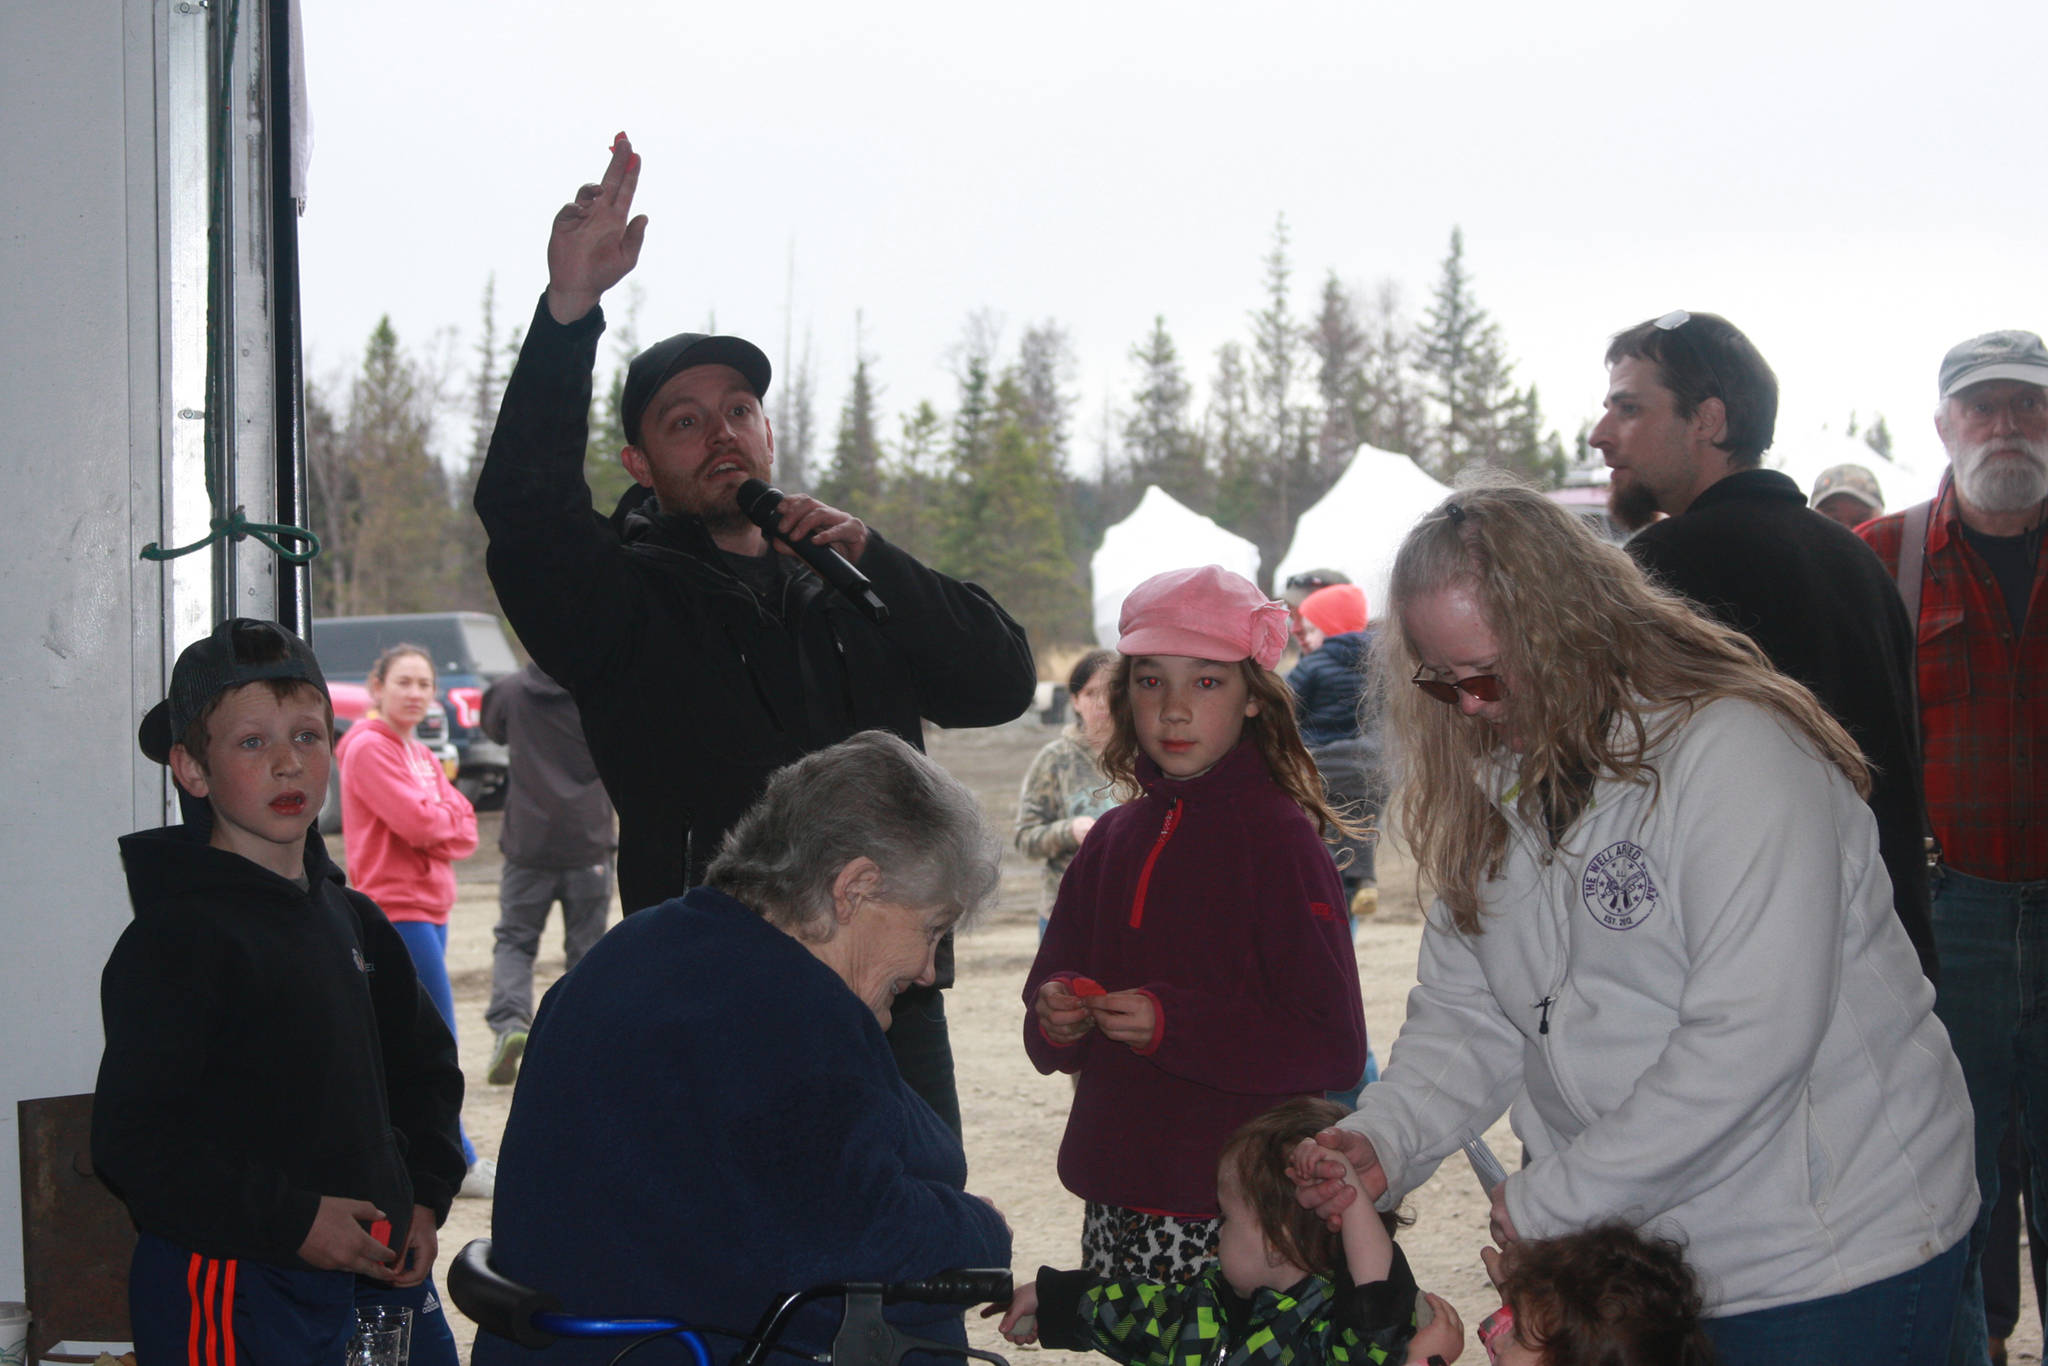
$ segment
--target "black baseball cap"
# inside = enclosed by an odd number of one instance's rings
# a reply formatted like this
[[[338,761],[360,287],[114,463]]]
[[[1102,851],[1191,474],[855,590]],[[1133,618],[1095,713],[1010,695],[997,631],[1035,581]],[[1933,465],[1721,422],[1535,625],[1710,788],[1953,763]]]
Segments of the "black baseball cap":
[[[209,636],[184,649],[175,664],[167,697],[144,716],[137,734],[142,753],[158,763],[167,763],[171,747],[181,741],[192,721],[222,692],[257,681],[283,679],[307,682],[326,694],[327,687],[314,654],[304,640],[275,622],[236,617],[222,622]]]
[[[737,337],[684,332],[668,338],[642,351],[630,362],[621,400],[621,423],[628,444],[639,445],[641,415],[658,390],[669,378],[686,369],[710,363],[729,366],[741,375],[757,398],[764,398],[772,375],[769,359],[756,345]]]

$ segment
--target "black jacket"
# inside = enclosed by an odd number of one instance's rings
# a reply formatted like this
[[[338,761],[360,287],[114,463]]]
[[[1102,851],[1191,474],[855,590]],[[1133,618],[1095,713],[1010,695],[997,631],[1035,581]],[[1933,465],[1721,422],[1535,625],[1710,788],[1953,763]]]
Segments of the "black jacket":
[[[91,1143],[95,1168],[127,1205],[138,1227],[200,1254],[304,1268],[297,1255],[323,1195],[369,1200],[391,1218],[393,1247],[402,1247],[415,1202],[444,1218],[466,1171],[455,1127],[464,1089],[453,1038],[418,982],[404,942],[371,900],[347,889],[316,833],[309,832],[305,858],[311,893],[245,858],[209,847],[201,830],[179,826],[128,835],[119,840],[135,915],[115,946],[101,980],[105,1046],[97,1083]]]
[[[1892,882],[1895,908],[1931,981],[1937,980],[1924,843],[1925,825],[1920,761],[1911,730],[1913,639],[1898,592],[1882,564],[1857,535],[1805,506],[1805,496],[1789,477],[1771,469],[1738,470],[1710,486],[1681,515],[1651,525],[1629,542],[1628,551],[1646,571],[1752,639],[1780,670],[1808,686],[1850,734],[1875,769],[1869,803],[1878,824],[1881,853]]]
[[[1369,629],[1325,637],[1321,647],[1302,656],[1287,678],[1296,700],[1297,720],[1304,743],[1312,748],[1352,740],[1360,734],[1360,702],[1366,683],[1366,665],[1373,636]]]
[[[505,613],[535,662],[575,697],[594,759],[620,816],[619,876],[623,905],[629,912],[681,894],[699,882],[726,831],[758,797],[773,770],[865,729],[883,728],[922,748],[921,717],[947,727],[993,726],[1022,714],[1032,700],[1037,677],[1024,630],[982,590],[930,570],[871,530],[860,564],[892,615],[878,628],[789,556],[777,556],[777,601],[765,602],[731,570],[698,518],[656,514],[649,490],[634,488],[609,521],[593,512],[583,472],[592,367],[603,320],[599,308],[567,327],[554,322],[542,298],[510,379],[474,500],[490,539],[487,566]]]

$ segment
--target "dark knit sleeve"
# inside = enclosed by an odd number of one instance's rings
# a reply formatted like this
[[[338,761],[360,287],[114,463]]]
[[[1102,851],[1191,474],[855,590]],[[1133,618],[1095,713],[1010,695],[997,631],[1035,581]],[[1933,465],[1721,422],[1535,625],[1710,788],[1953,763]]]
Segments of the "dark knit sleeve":
[[[507,385],[472,502],[488,535],[487,569],[501,606],[520,641],[546,673],[572,691],[620,668],[618,656],[641,629],[640,600],[631,588],[616,534],[593,508],[584,472],[593,365],[604,322],[599,307],[570,325],[556,323],[541,296]]]
[[[1094,1350],[1121,1362],[1145,1366],[1168,1366],[1174,1359],[1181,1323],[1204,1280],[1173,1286],[1124,1279],[1106,1280],[1084,1271],[1063,1272],[1042,1266],[1037,1279],[1039,1341],[1044,1347],[1066,1350]],[[1212,1339],[1217,1326],[1212,1315],[1208,1334]]]
[[[1388,1361],[1400,1361],[1418,1326],[1416,1309],[1420,1292],[1404,1253],[1398,1243],[1392,1248],[1392,1261],[1387,1278],[1361,1286],[1345,1286],[1338,1291],[1332,1314],[1333,1325],[1368,1348],[1380,1348]],[[1355,1359],[1375,1359],[1370,1351],[1355,1355]]]

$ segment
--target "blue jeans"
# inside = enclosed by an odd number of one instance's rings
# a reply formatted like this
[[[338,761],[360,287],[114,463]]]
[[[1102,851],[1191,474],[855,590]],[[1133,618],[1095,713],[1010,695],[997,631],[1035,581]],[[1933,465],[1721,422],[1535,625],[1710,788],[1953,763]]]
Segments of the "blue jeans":
[[[1946,1358],[1966,1253],[1967,1238],[1920,1267],[1848,1292],[1744,1314],[1706,1320],[1704,1326],[1715,1347],[1718,1366],[1937,1366]],[[1946,981],[1949,966],[1944,959],[1941,968]]]
[[[413,961],[417,976],[453,1036],[456,1032],[452,987],[446,970],[445,955],[448,931],[446,925],[423,921],[406,920],[393,922]],[[465,1131],[459,1125],[461,1147],[466,1164],[474,1165],[478,1156]]]
[[[2036,1136],[2048,1136],[2048,882],[2000,883],[1941,868],[1932,877],[1934,931],[1942,978],[1935,1006],[1961,1064],[1976,1120],[1975,1161],[1981,1204],[1971,1232],[1949,1362],[1959,1366],[1986,1366],[1989,1360],[1983,1304],[1981,1263],[1999,1188],[1998,1153],[2013,1105],[2021,1107],[2026,1162],[2037,1190],[2048,1189],[2048,1167]]]

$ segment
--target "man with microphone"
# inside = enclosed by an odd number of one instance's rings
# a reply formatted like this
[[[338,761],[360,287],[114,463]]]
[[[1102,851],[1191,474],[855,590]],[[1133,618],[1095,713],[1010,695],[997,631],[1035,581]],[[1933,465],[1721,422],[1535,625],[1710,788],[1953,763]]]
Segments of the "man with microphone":
[[[506,615],[535,662],[575,697],[594,760],[619,814],[619,888],[628,913],[679,895],[699,882],[727,829],[754,801],[775,769],[868,728],[888,729],[921,748],[922,718],[950,728],[995,725],[1018,716],[1031,704],[1037,676],[1024,630],[983,591],[928,569],[853,516],[798,492],[775,500],[749,489],[778,536],[773,540],[741,508],[742,484],[772,481],[774,434],[760,403],[772,374],[765,354],[741,338],[684,333],[653,345],[632,360],[622,398],[623,466],[637,482],[608,519],[596,513],[582,472],[596,348],[604,325],[599,298],[636,265],[648,219],[630,213],[641,161],[620,133],[601,184],[584,186],[555,216],[548,249],[549,281],[511,374],[473,502],[489,536],[488,569]],[[942,1001],[935,986],[899,994],[889,1036],[905,1079],[957,1130],[960,1124]],[[795,555],[791,542],[843,557],[884,610],[827,585]],[[950,944],[941,947],[940,985],[950,981]]]

